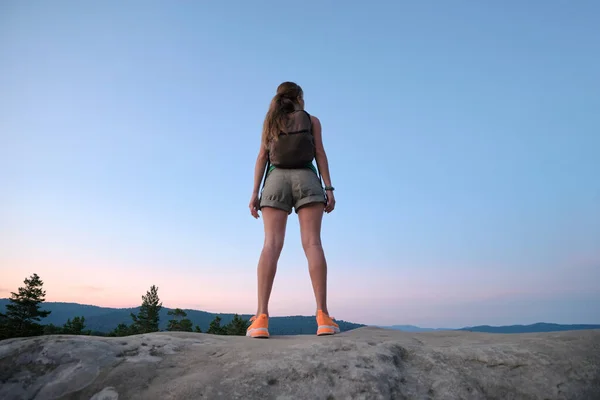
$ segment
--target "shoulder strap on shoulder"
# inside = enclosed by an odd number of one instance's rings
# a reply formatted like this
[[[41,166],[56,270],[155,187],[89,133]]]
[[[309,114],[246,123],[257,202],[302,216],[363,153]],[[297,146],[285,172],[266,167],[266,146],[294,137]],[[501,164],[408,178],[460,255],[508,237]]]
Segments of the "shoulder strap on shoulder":
[[[310,114],[305,110],[302,111],[308,116],[310,129],[311,135],[312,133],[312,119]]]

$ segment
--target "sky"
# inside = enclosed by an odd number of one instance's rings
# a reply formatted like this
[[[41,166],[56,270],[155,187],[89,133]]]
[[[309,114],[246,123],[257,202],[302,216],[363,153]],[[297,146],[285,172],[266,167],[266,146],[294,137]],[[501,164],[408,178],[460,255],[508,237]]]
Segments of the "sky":
[[[330,314],[341,320],[378,325],[404,324],[451,328],[483,324],[600,323],[600,24],[600,3],[594,1],[412,2],[283,2],[35,1],[22,2],[0,1],[0,297],[9,297],[34,272],[43,279],[47,300],[121,307],[137,306],[151,285],[157,285],[164,306],[219,312],[255,313],[256,309],[256,267],[263,240],[262,219],[254,220],[248,210],[263,119],[278,84],[289,79],[303,86],[307,111],[320,119],[337,203],[334,212],[324,217],[322,239],[328,263],[328,299]],[[315,315],[315,304],[295,213],[291,215],[270,304],[270,315]]]

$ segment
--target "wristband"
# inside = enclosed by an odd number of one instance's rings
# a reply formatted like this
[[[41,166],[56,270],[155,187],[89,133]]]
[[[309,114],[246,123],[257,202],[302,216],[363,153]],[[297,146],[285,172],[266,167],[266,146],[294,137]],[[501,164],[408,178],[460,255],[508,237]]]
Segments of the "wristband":
[[[330,186],[325,186],[324,189],[326,191],[334,191],[335,189],[334,187]]]

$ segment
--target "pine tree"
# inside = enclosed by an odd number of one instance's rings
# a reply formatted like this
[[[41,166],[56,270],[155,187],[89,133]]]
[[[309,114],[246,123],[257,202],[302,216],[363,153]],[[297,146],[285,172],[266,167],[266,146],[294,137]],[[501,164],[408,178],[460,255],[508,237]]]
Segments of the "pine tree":
[[[159,312],[162,307],[162,303],[159,298],[157,293],[158,289],[155,285],[152,285],[150,289],[142,299],[143,301],[137,316],[131,312],[131,317],[133,320],[133,325],[136,333],[142,333],[157,332],[159,329]]]
[[[235,314],[231,322],[225,326],[225,330],[227,335],[234,335],[245,336],[249,325],[248,320],[243,319],[237,314]]]
[[[63,332],[63,328],[55,325],[51,323],[43,326],[43,335],[47,335],[62,334]]]
[[[72,321],[69,318],[64,325],[62,331],[65,334],[71,334],[76,335],[89,334],[89,331],[84,331],[85,327],[85,316],[75,317]]]
[[[119,337],[132,335],[136,333],[135,329],[133,325],[129,325],[122,323],[120,323],[115,329],[108,334],[108,336],[115,337]]]
[[[8,318],[5,314],[1,313],[0,314],[0,340],[10,337],[9,331],[9,327],[8,322],[9,324]]]
[[[192,332],[192,321],[186,318],[187,313],[179,308],[175,308],[177,309],[168,311],[168,315],[172,315],[176,318],[170,320],[168,326],[167,331],[185,331]]]
[[[169,321],[169,324],[167,330],[172,331],[174,331],[179,330],[180,320],[179,318],[183,318],[187,316],[187,313],[179,308],[177,308],[173,310],[169,310],[167,314],[175,317]]]
[[[194,331],[194,332],[198,333],[202,333],[202,332],[201,328],[197,325],[196,324]]]
[[[192,332],[193,330],[193,324],[191,320],[186,318],[180,321],[179,330],[185,332]]]
[[[2,330],[5,337],[20,337],[40,335],[43,333],[43,326],[37,322],[49,315],[50,311],[40,310],[41,305],[45,300],[45,292],[42,288],[43,282],[36,273],[24,280],[25,286],[18,289],[18,293],[11,292],[10,303],[6,305],[6,314],[3,318],[6,325]]]
[[[210,334],[225,335],[226,333],[224,328],[220,326],[221,320],[220,316],[215,316],[214,320],[212,321],[211,322],[207,331],[208,334]]]

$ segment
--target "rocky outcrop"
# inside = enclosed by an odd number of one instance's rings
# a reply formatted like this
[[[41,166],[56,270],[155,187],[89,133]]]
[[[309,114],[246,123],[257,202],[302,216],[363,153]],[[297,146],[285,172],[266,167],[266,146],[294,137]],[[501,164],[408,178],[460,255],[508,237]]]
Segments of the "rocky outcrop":
[[[0,399],[83,399],[104,400],[127,399],[328,399],[600,399],[600,330],[508,335],[452,331],[412,333],[373,328],[362,328],[330,337],[302,336],[274,336],[267,340],[177,332],[165,332],[118,338],[60,335],[0,341]]]

